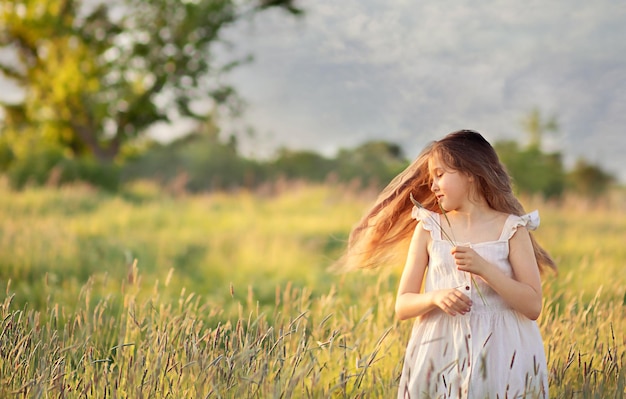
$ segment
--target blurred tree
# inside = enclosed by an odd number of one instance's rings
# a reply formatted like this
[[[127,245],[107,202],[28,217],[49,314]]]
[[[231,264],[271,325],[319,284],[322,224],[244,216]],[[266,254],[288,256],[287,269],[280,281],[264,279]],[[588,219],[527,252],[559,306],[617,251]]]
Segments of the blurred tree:
[[[561,157],[561,153],[544,153],[537,146],[531,145],[522,149],[516,141],[500,141],[493,144],[500,159],[505,166],[513,181],[515,187],[520,193],[531,194],[540,194],[547,198],[559,197],[563,193],[565,186],[565,176]]]
[[[270,163],[270,168],[275,177],[281,176],[291,179],[302,179],[319,182],[324,181],[332,170],[334,165],[334,161],[312,151],[305,150],[301,151],[283,148],[278,151],[276,159]]]
[[[205,121],[198,123],[196,129],[192,133],[182,137],[168,144],[161,144],[155,143],[143,153],[125,162],[122,168],[122,181],[126,182],[138,179],[152,179],[176,191],[200,192],[204,191],[228,189],[240,187],[250,187],[261,182],[265,177],[265,168],[257,162],[240,156],[237,152],[236,143],[232,136],[224,140],[220,139],[219,127],[208,117]]]
[[[530,147],[534,147],[541,149],[543,139],[546,133],[553,133],[558,132],[559,128],[558,123],[555,116],[551,116],[546,120],[542,115],[540,110],[535,107],[522,119],[522,126],[524,130],[528,135],[529,140],[528,145]]]
[[[555,117],[545,119],[538,108],[533,108],[522,120],[522,128],[528,136],[528,145],[522,149],[516,141],[504,141],[496,142],[494,146],[502,162],[506,166],[516,188],[520,193],[531,194],[540,194],[547,198],[560,197],[565,189],[565,176],[561,152],[546,153],[541,150],[544,135],[549,132],[558,132],[558,124]]]
[[[569,184],[574,191],[585,196],[590,197],[595,199],[605,194],[610,186],[615,180],[614,176],[606,172],[596,165],[590,163],[584,159],[580,158],[567,176]]]
[[[126,142],[141,135],[154,123],[179,117],[204,118],[193,109],[192,102],[211,100],[214,106],[237,106],[233,89],[220,83],[218,77],[244,60],[237,60],[225,65],[218,65],[215,56],[215,45],[221,42],[220,33],[229,25],[270,7],[281,7],[291,14],[302,13],[293,0],[121,0],[114,2],[78,0],[12,0],[0,2],[0,46],[15,52],[17,62],[0,60],[0,72],[24,89],[24,101],[20,104],[1,104],[5,115],[1,135],[11,146],[12,156],[18,157],[43,140],[56,144],[75,155],[90,154],[103,161],[113,160]]]
[[[357,179],[361,180],[363,185],[373,184],[378,185],[386,185],[396,175],[406,167],[408,163],[403,154],[401,147],[396,144],[383,141],[369,141],[353,149],[348,150],[344,149],[339,152],[336,158],[337,165],[336,169],[339,179],[343,181],[347,181]]]

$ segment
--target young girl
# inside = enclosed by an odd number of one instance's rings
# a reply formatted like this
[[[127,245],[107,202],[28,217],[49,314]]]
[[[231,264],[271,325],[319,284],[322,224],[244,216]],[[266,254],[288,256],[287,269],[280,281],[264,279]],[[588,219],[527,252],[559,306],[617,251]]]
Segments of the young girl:
[[[399,320],[416,318],[407,348],[397,398],[548,398],[547,369],[542,339],[536,322],[542,307],[540,270],[556,267],[554,262],[528,232],[539,225],[538,211],[527,214],[512,193],[510,179],[491,145],[477,131],[461,130],[429,145],[415,161],[385,188],[372,208],[351,232],[348,250],[343,260],[349,266],[373,267],[393,260],[401,247],[409,248],[397,295],[395,310]]]

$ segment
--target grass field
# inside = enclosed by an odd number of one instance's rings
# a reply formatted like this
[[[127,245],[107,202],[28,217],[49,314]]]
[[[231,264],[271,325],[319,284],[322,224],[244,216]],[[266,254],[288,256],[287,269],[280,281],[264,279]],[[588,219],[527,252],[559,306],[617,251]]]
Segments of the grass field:
[[[138,183],[119,195],[105,194],[83,186],[59,189],[30,189],[18,193],[0,184],[0,398],[81,398],[85,397],[158,398],[355,398],[394,398],[411,322],[397,322],[392,311],[401,264],[371,272],[331,273],[327,267],[340,253],[349,230],[373,198],[371,194],[335,187],[292,185],[253,192],[170,197],[149,183]],[[574,199],[555,204],[526,200],[527,210],[539,208],[543,222],[535,236],[559,262],[559,275],[544,275],[544,310],[539,321],[548,357],[551,398],[623,398],[625,393],[626,299],[626,208],[623,195],[616,195],[598,207]]]

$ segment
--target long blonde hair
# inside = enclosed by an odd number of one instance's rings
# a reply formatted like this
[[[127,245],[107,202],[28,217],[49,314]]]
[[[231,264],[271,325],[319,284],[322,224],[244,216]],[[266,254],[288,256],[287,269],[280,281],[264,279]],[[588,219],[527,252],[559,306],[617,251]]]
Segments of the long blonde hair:
[[[428,144],[416,159],[387,185],[379,195],[371,208],[353,228],[349,237],[347,250],[337,264],[343,268],[372,268],[401,261],[405,256],[416,222],[410,217],[413,205],[410,199],[410,194],[427,209],[436,212],[441,212],[436,199],[431,190],[431,179],[428,168],[428,160],[435,154],[449,167],[475,177],[477,188],[490,207],[498,211],[520,216],[525,213],[523,206],[513,194],[510,178],[492,146],[479,133],[469,130],[462,130],[451,133],[440,140]],[[531,233],[531,240],[540,272],[549,268],[556,271],[555,263],[548,253],[539,245]]]

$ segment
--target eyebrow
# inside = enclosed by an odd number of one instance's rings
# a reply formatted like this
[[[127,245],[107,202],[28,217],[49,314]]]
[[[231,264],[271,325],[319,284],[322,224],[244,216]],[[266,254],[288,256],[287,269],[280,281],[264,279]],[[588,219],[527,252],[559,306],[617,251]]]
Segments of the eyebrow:
[[[437,168],[429,169],[429,175],[433,176],[434,175],[440,172],[444,172],[446,171],[442,168],[438,167]]]

